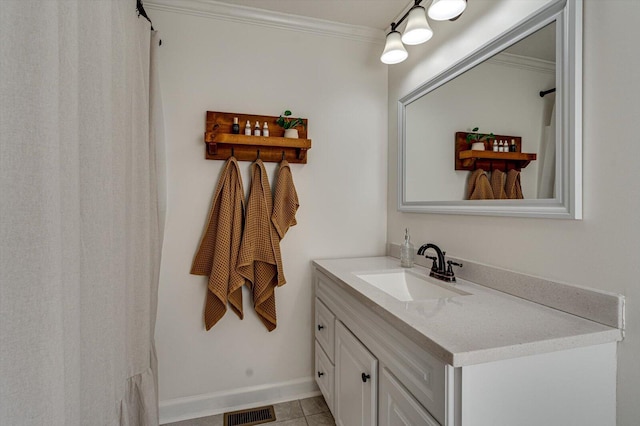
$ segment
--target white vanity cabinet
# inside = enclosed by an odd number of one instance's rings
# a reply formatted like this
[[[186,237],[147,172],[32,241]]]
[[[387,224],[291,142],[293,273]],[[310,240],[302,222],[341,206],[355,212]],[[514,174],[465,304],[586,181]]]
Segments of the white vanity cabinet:
[[[339,426],[406,425],[439,425],[436,415],[444,425],[445,395],[445,364],[420,348],[335,285],[330,278],[316,270],[314,277],[316,291],[315,314],[316,381]],[[415,419],[429,419],[415,424]],[[384,400],[384,410],[380,404]]]
[[[531,355],[508,357],[508,352],[522,345],[517,339],[514,347],[483,347],[475,353],[484,360],[460,364],[443,362],[452,355],[469,357],[468,352],[453,352],[438,348],[437,340],[428,349],[420,342],[410,324],[397,321],[409,307],[403,303],[380,305],[375,300],[379,292],[368,292],[361,282],[350,283],[355,274],[339,272],[335,277],[316,267],[313,276],[315,291],[315,334],[316,380],[338,426],[523,426],[546,425],[614,426],[616,414],[616,340],[611,339],[585,346],[540,351]],[[490,301],[486,308],[493,312],[503,303],[516,303],[522,316],[526,309],[540,309],[557,321],[570,321],[578,326],[602,328],[585,320],[568,318],[545,308],[525,307],[505,296],[493,295],[462,296]],[[539,330],[541,345],[556,344],[557,339],[545,340],[545,330]],[[487,350],[502,354],[500,358],[487,360]],[[434,322],[433,312],[420,321]],[[496,334],[509,331],[507,323],[502,331],[496,328]],[[460,324],[457,332],[472,325]],[[362,262],[354,267],[360,272]]]

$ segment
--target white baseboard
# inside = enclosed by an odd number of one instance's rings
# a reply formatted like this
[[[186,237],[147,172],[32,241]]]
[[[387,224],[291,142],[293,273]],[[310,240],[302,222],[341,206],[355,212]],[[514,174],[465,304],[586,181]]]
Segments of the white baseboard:
[[[160,424],[163,424],[207,416],[264,405],[317,396],[321,394],[314,379],[310,377],[284,382],[250,387],[193,396],[162,401],[159,404],[159,414]]]

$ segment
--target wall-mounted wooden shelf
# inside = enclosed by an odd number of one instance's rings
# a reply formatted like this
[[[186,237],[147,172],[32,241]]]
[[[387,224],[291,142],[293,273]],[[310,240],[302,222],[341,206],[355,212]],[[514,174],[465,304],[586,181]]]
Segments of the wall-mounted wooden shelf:
[[[470,145],[466,139],[468,132],[456,132],[455,137],[455,170],[472,170],[480,168],[487,170],[499,169],[504,171],[512,169],[519,170],[526,167],[531,161],[535,161],[538,156],[534,153],[521,153],[522,145],[521,137],[517,136],[501,135],[495,135],[495,140],[507,140],[510,144],[513,139],[516,144],[516,152],[493,152],[492,142],[486,144],[486,150],[470,150]]]
[[[205,158],[212,160],[226,160],[233,154],[238,161],[254,161],[259,156],[263,162],[280,162],[283,158],[292,163],[307,164],[307,152],[311,147],[311,140],[306,138],[307,134],[306,128],[299,128],[299,139],[283,138],[284,130],[276,124],[277,116],[264,116],[234,113],[208,111],[207,115],[204,139],[206,147]],[[265,121],[268,125],[270,136],[249,136],[242,134],[232,134],[233,117],[238,117],[241,133],[243,133],[245,124],[248,119],[253,129],[256,121],[260,123],[261,130]],[[306,127],[307,119],[303,119]]]

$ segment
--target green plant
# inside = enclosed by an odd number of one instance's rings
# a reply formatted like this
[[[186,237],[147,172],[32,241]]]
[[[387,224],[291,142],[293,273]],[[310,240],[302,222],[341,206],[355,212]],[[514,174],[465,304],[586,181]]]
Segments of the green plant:
[[[276,124],[285,129],[292,129],[301,126],[306,129],[306,126],[302,118],[292,118],[291,116],[292,114],[290,110],[286,110],[283,114],[282,113],[276,121]]]
[[[486,140],[495,139],[495,137],[493,133],[485,134],[478,133],[479,127],[474,127],[471,132],[467,134],[466,138],[468,143],[481,142],[485,141]]]

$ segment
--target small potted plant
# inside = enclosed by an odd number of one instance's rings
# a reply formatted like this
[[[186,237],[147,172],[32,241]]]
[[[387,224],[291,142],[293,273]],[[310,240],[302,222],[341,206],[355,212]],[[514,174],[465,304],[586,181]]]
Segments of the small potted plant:
[[[466,135],[467,142],[471,144],[471,150],[485,150],[485,141],[487,141],[495,138],[494,133],[484,134],[478,133],[479,127],[474,127],[471,132]]]
[[[298,138],[298,131],[297,127],[301,126],[305,127],[305,124],[302,118],[292,118],[291,116],[292,114],[290,110],[287,110],[279,116],[275,123],[284,129],[284,138]]]

